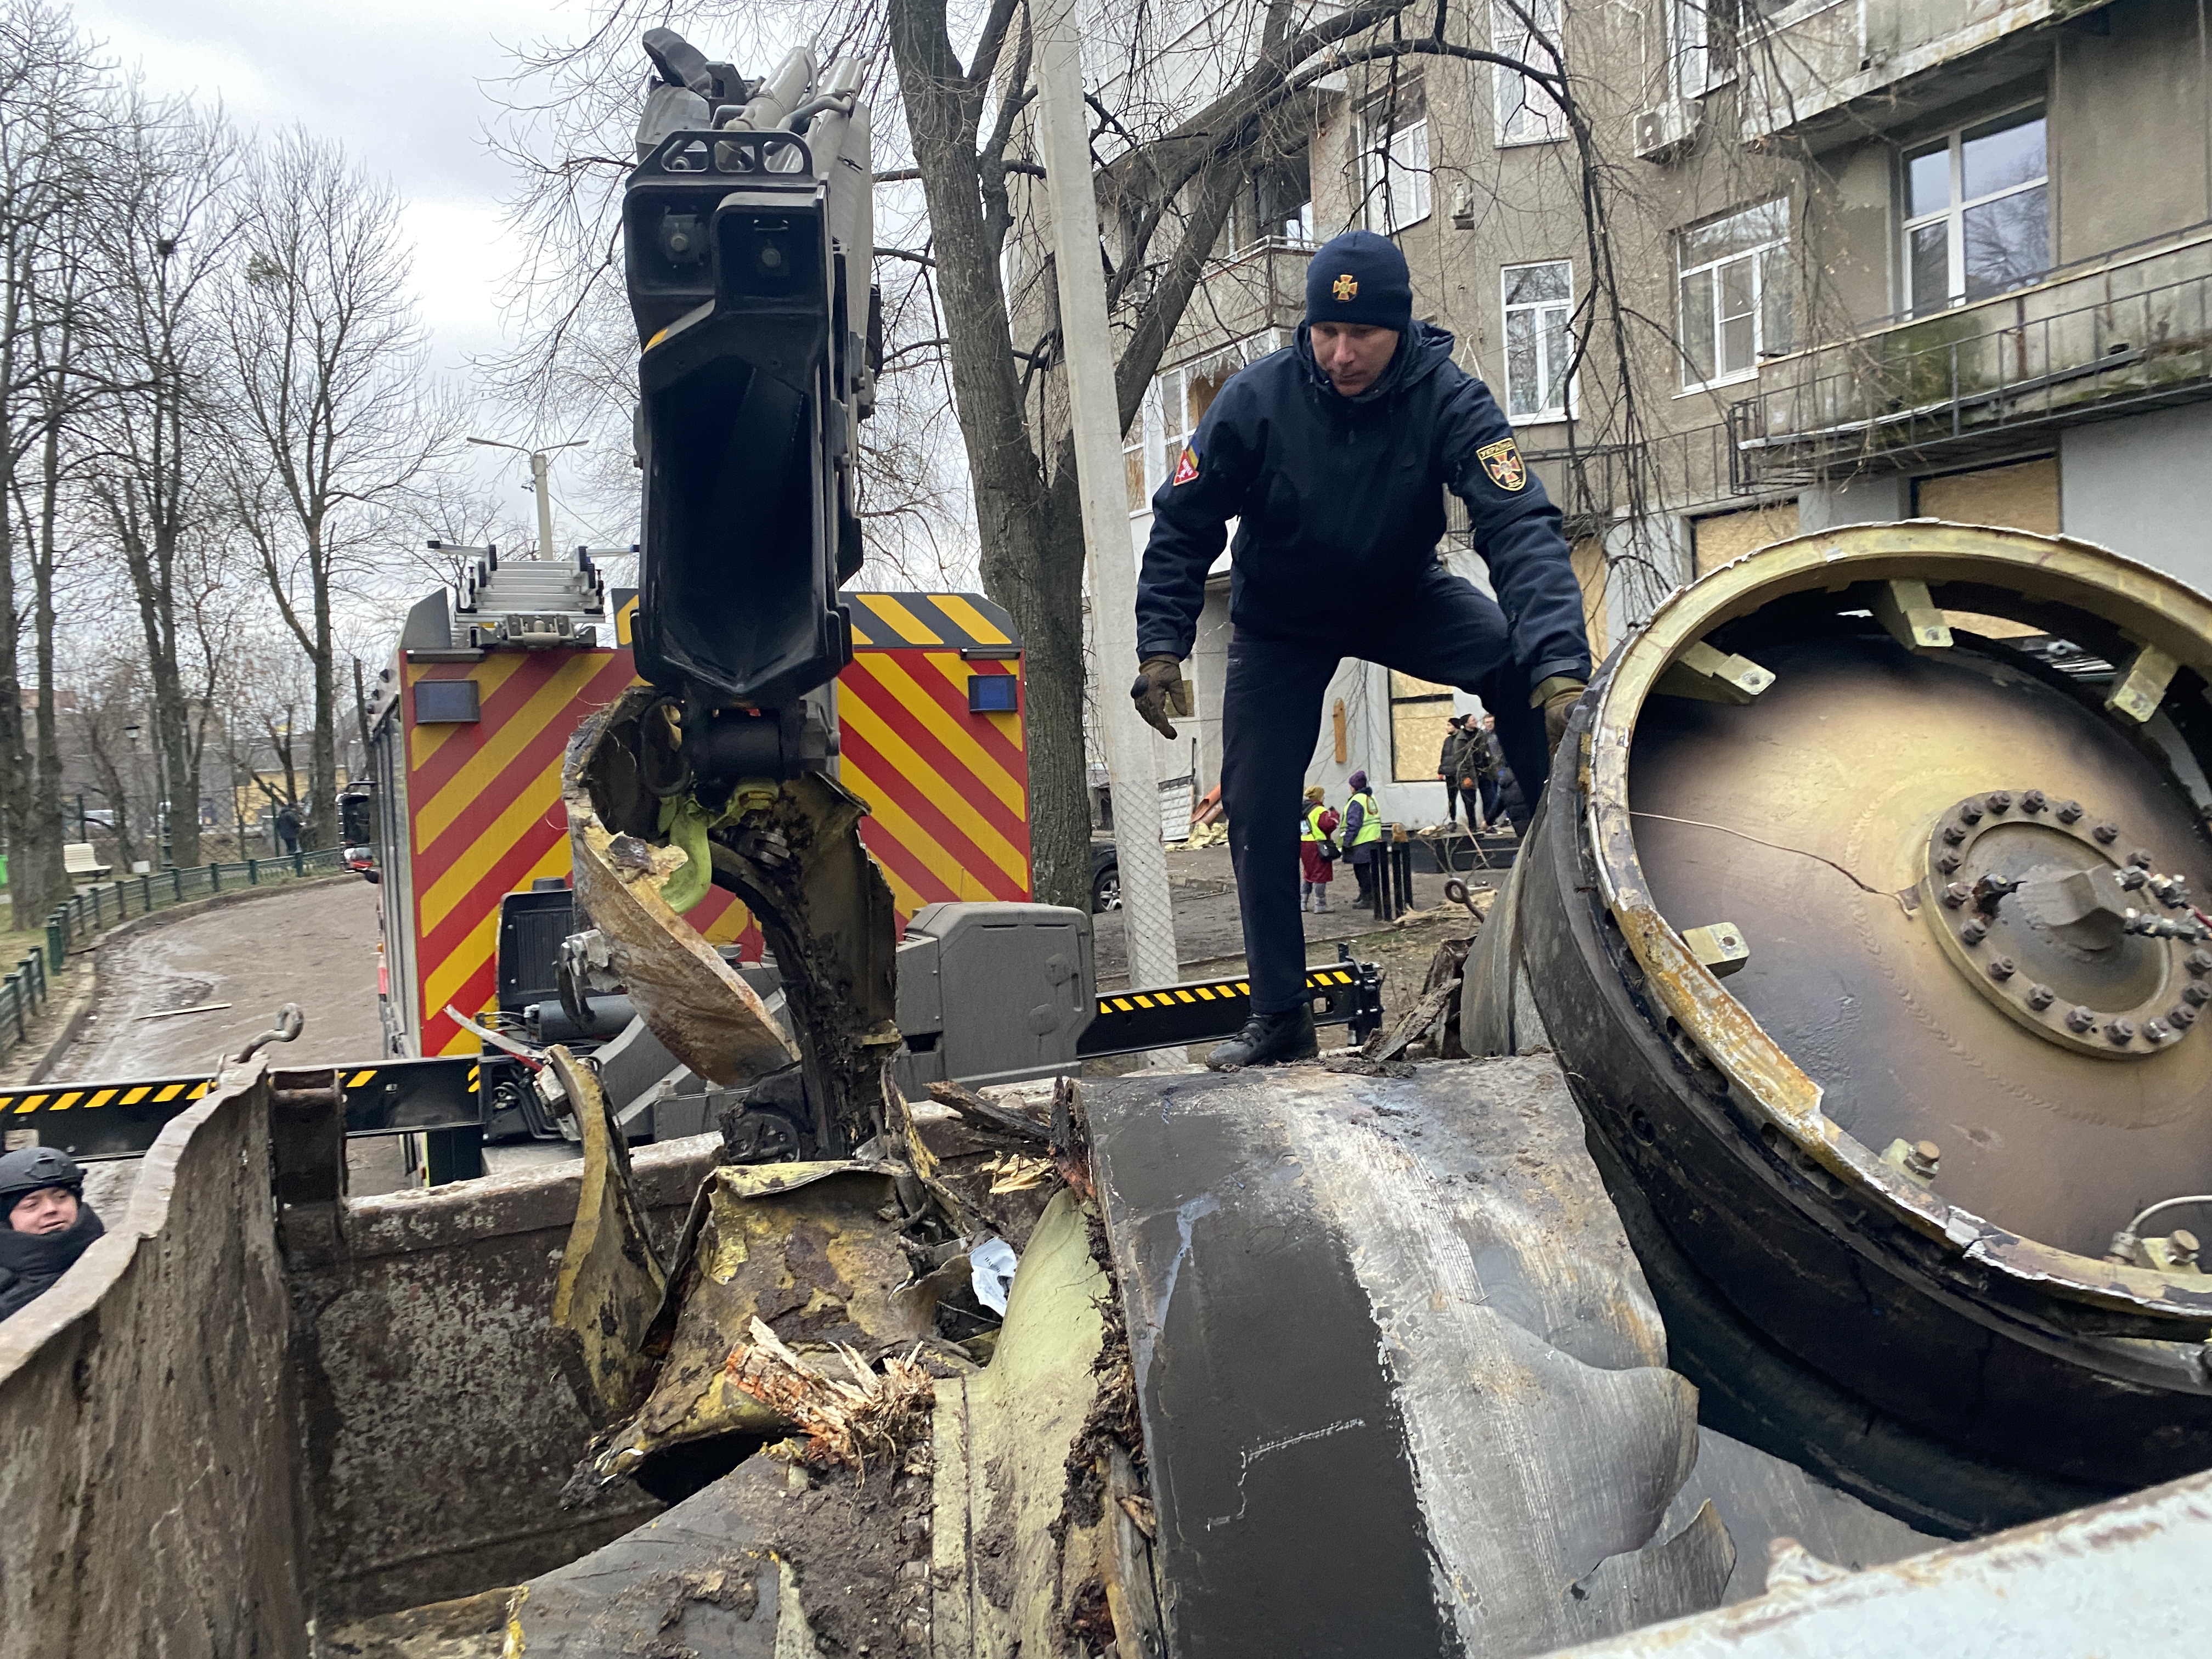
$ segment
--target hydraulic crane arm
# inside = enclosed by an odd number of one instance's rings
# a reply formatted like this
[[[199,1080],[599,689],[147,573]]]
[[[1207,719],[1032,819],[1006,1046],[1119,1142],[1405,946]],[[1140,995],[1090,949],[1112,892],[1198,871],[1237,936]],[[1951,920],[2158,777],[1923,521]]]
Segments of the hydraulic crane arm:
[[[860,64],[843,59],[823,74],[804,50],[757,82],[658,28],[643,43],[660,78],[646,101],[623,210],[626,279],[641,348],[638,448],[644,477],[640,598],[634,635],[641,686],[579,731],[563,771],[578,889],[653,1032],[700,1075],[730,1082],[774,1069],[785,1046],[763,1005],[681,919],[714,883],[738,894],[759,921],[781,967],[818,1149],[835,1153],[872,1134],[882,1121],[881,1060],[896,1043],[891,896],[856,834],[866,807],[835,781],[834,679],[852,657],[850,623],[837,589],[860,568],[855,426],[872,408],[870,114],[860,100]]]

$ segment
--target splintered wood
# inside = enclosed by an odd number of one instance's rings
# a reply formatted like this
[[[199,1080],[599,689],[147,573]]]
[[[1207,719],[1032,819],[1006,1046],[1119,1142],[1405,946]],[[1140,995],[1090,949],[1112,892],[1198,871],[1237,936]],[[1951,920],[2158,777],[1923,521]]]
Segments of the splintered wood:
[[[723,1368],[732,1384],[796,1425],[805,1439],[793,1443],[795,1460],[816,1468],[843,1467],[864,1473],[870,1461],[896,1460],[910,1446],[927,1441],[935,1394],[933,1380],[919,1363],[920,1344],[907,1357],[886,1356],[880,1372],[873,1370],[848,1345],[833,1345],[851,1380],[826,1373],[811,1366],[757,1317],[750,1322],[751,1342],[733,1344]]]

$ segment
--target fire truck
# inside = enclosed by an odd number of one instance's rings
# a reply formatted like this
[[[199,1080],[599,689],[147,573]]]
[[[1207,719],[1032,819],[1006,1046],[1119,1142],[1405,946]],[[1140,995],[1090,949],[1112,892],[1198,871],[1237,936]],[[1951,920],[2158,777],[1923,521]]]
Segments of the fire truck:
[[[566,564],[484,559],[455,594],[441,587],[413,607],[371,703],[371,797],[382,903],[380,991],[388,1054],[422,1057],[476,1052],[480,1041],[446,1010],[495,1023],[553,1000],[555,947],[570,930],[570,850],[560,792],[561,757],[582,720],[636,681],[631,644],[635,593],[608,586],[586,552]],[[860,836],[884,872],[902,922],[934,902],[1027,901],[1031,887],[1021,643],[1006,611],[978,593],[862,592],[848,595],[854,657],[836,681],[837,775],[869,808]],[[687,917],[704,937],[737,961],[761,962],[763,934],[744,905],[717,887]]]

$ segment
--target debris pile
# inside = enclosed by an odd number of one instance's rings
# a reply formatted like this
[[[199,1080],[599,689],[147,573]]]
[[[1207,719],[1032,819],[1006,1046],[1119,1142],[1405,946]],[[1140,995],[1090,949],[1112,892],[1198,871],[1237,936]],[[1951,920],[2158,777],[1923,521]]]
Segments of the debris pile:
[[[1391,1027],[1377,1031],[1358,1052],[1359,1060],[1379,1066],[1430,1060],[1468,1058],[1459,1027],[1465,964],[1474,939],[1469,937],[1442,940],[1431,959],[1420,994],[1414,1006]]]
[[[910,1449],[927,1443],[935,1382],[973,1372],[993,1356],[1019,1260],[1048,1205],[1065,1187],[1089,1192],[1071,1080],[998,1090],[990,1100],[956,1085],[937,1085],[933,1100],[908,1103],[887,1083],[898,1121],[848,1159],[718,1166],[702,1184],[665,1278],[630,1210],[616,1203],[570,1241],[574,1271],[597,1250],[596,1297],[571,1298],[563,1320],[587,1351],[608,1332],[634,1333],[621,1343],[632,1364],[576,1368],[584,1407],[605,1427],[568,1486],[567,1501],[581,1503],[626,1475],[657,1495],[681,1497],[765,1447],[811,1468],[904,1467]],[[610,1189],[627,1185],[616,1136],[586,1135],[587,1165]]]

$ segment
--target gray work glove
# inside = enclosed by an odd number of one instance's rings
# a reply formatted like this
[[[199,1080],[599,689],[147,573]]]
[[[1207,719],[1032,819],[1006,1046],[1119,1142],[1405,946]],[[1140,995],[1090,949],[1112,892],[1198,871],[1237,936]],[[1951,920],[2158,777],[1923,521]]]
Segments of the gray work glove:
[[[1170,712],[1179,717],[1189,717],[1193,711],[1188,687],[1182,678],[1177,659],[1159,653],[1144,659],[1130,693],[1139,712],[1149,725],[1170,739],[1176,738],[1176,730],[1167,718]]]

